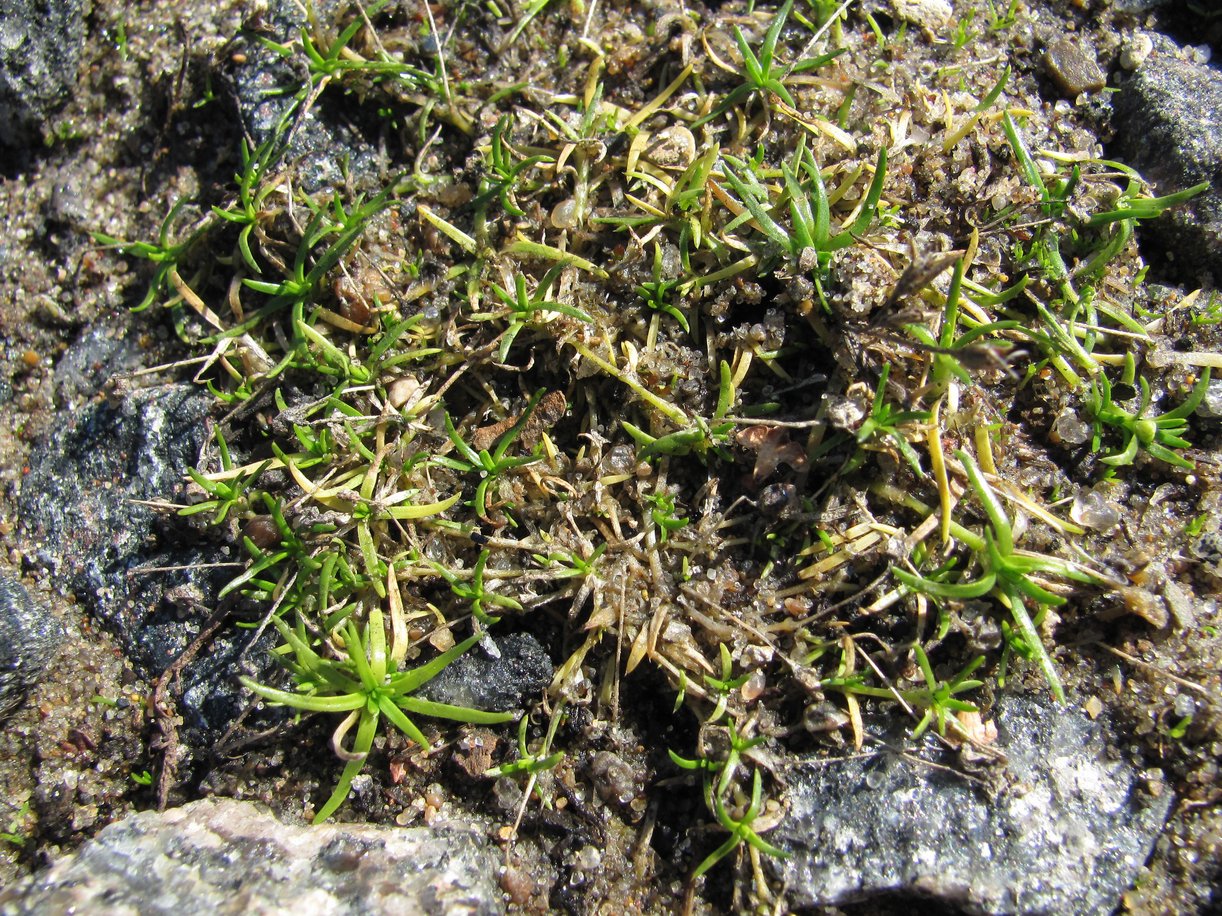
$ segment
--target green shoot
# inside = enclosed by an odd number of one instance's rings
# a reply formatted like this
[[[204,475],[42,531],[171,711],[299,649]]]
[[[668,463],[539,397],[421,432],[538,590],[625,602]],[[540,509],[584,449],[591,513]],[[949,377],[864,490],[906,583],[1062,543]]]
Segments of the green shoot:
[[[963,465],[972,488],[989,521],[982,538],[958,526],[952,526],[955,536],[973,549],[980,573],[974,580],[962,577],[956,582],[938,581],[895,567],[891,573],[909,589],[938,598],[965,600],[992,594],[1008,609],[1017,628],[1015,643],[1036,660],[1057,700],[1064,703],[1065,695],[1054,665],[1036,628],[1045,608],[1064,605],[1068,599],[1047,589],[1033,578],[1038,574],[1052,575],[1086,584],[1100,584],[1100,577],[1074,564],[1057,558],[1017,549],[1011,523],[1000,502],[971,456],[960,450],[955,453]],[[1034,617],[1028,612],[1028,601],[1037,608]]]
[[[484,636],[476,633],[421,666],[403,671],[398,668],[406,648],[393,642],[388,648],[381,609],[370,608],[368,624],[362,629],[349,619],[337,634],[346,654],[338,660],[318,655],[300,617],[296,628],[290,628],[279,616],[271,618],[285,643],[277,656],[294,677],[295,689],[287,691],[267,686],[242,676],[243,685],[269,702],[309,712],[344,714],[332,737],[333,749],[347,763],[329,799],[317,813],[313,823],[322,823],[337,810],[350,793],[353,779],[364,768],[382,717],[427,751],[431,743],[409,717],[408,713],[475,724],[496,724],[514,719],[515,713],[488,712],[425,700],[412,695]],[[350,751],[342,745],[354,725],[357,729]]]
[[[796,108],[796,102],[783,81],[792,74],[806,72],[819,68],[841,54],[843,49],[812,59],[803,60],[790,67],[784,67],[775,59],[777,43],[793,5],[793,0],[786,0],[775,16],[762,41],[758,53],[751,48],[739,27],[734,27],[734,38],[743,59],[743,83],[729,93],[714,110],[693,122],[693,127],[698,127],[718,118],[752,96],[759,96],[767,104],[772,96],[776,96],[791,108]]]
[[[1132,465],[1140,448],[1156,459],[1186,470],[1193,470],[1194,464],[1172,450],[1191,447],[1184,437],[1188,429],[1188,418],[1203,401],[1209,385],[1212,370],[1206,369],[1195,385],[1187,399],[1178,407],[1156,417],[1145,416],[1151,401],[1150,387],[1144,376],[1138,379],[1141,391],[1139,406],[1133,414],[1113,403],[1111,384],[1102,372],[1092,381],[1087,407],[1094,420],[1094,434],[1092,450],[1097,451],[1100,447],[1104,427],[1119,429],[1124,440],[1121,449],[1101,459],[1103,463],[1115,467]]]
[[[447,411],[445,418],[446,433],[462,458],[457,459],[446,456],[434,458],[434,462],[463,473],[478,473],[479,479],[472,505],[481,518],[487,519],[490,510],[489,489],[502,475],[513,469],[538,462],[540,458],[536,455],[517,457],[507,457],[508,450],[524,429],[545,391],[539,391],[534,395],[521,416],[499,439],[491,452],[487,449],[475,450],[462,439]]]
[[[877,437],[888,437],[916,474],[923,477],[924,472],[921,467],[919,457],[901,427],[907,424],[929,421],[930,411],[896,411],[885,399],[886,385],[891,366],[887,364],[883,367],[869,414],[858,429],[856,435],[858,445],[865,446]]]

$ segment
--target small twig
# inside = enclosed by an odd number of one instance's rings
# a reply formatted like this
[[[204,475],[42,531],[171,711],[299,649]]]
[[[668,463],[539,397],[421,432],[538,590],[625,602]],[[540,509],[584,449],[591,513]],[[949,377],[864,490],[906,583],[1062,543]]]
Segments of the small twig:
[[[174,779],[177,767],[178,734],[175,722],[174,709],[167,701],[165,695],[171,681],[178,679],[184,667],[191,662],[204,646],[209,643],[228,615],[228,606],[223,606],[212,613],[197,636],[168,668],[159,677],[150,696],[150,709],[162,738],[155,746],[163,752],[157,788],[157,806],[159,811],[165,810],[169,791]]]
[[[126,574],[129,578],[139,575],[158,573],[173,572],[202,569],[231,568],[245,566],[243,562],[216,562],[218,563],[170,565],[166,566],[139,567],[129,570]]]
[[[1143,670],[1163,677],[1190,690],[1210,699],[1219,699],[1216,695],[1204,686],[1177,676],[1155,665],[1146,662],[1102,642],[1097,642],[1096,645],[1131,664]]]
[[[814,419],[802,421],[789,421],[766,418],[754,418],[727,416],[724,421],[746,426],[762,426],[793,429],[807,429],[829,425],[824,419]]]

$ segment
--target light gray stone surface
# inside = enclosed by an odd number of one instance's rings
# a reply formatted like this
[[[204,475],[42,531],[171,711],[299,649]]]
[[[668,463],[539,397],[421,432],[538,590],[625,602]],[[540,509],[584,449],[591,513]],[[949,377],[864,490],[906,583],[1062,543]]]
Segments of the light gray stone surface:
[[[793,852],[792,859],[771,861],[788,887],[790,902],[798,906],[829,906],[897,894],[905,898],[927,897],[963,912],[995,914],[1110,914],[1148,857],[1171,804],[1170,792],[1150,798],[1131,763],[1111,757],[1105,727],[1072,708],[1047,706],[1028,698],[1004,698],[997,708],[998,745],[1009,761],[993,794],[951,770],[890,751],[843,760],[801,762],[788,774],[790,814],[767,838]],[[886,738],[892,748],[904,745],[903,732]]]
[[[189,914],[283,916],[334,914],[411,916],[415,914],[495,914],[504,911],[496,880],[497,858],[479,835],[461,830],[401,829],[339,824],[314,827],[287,826],[251,803],[211,798],[164,812],[142,812],[109,826],[73,854],[0,894],[0,913],[9,916],[55,913],[134,914],[141,916],[185,916]]]
[[[1163,36],[1157,36],[1153,51],[1115,97],[1113,124],[1116,131],[1116,157],[1137,169],[1153,186],[1155,193],[1164,195],[1185,189],[1205,180],[1213,185],[1201,195],[1142,226],[1173,256],[1176,279],[1189,283],[1222,281],[1222,70],[1201,61],[1188,49],[1180,50]]]

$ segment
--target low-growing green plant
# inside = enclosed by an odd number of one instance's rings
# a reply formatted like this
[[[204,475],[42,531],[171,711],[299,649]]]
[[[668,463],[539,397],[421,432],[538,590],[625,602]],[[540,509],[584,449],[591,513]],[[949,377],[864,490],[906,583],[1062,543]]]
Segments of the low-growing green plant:
[[[207,234],[211,227],[209,219],[198,222],[184,237],[177,241],[171,240],[181,216],[191,203],[190,198],[180,198],[171,208],[161,223],[156,240],[151,242],[142,241],[126,242],[96,231],[92,237],[100,244],[114,247],[124,254],[148,261],[155,265],[153,276],[142,300],[131,311],[143,311],[164,297],[171,304],[179,300],[187,286],[178,269],[183,266],[189,253]]]
[[[796,101],[783,82],[788,76],[817,69],[844,53],[840,50],[811,59],[801,60],[788,67],[783,66],[776,58],[777,43],[792,8],[793,0],[786,0],[775,16],[763,38],[758,53],[753,50],[739,27],[734,26],[734,38],[743,59],[742,83],[725,96],[713,111],[697,119],[692,125],[697,127],[714,120],[754,96],[761,98],[767,108],[773,95],[792,108],[796,107]]]
[[[488,607],[499,607],[511,610],[522,610],[522,605],[515,599],[495,592],[486,587],[484,579],[485,569],[490,553],[485,549],[480,554],[469,576],[463,576],[436,561],[426,560],[426,563],[448,582],[453,593],[460,601],[469,603],[473,614],[483,625],[489,626],[497,622],[498,618],[490,616]]]
[[[236,508],[246,508],[249,504],[248,490],[266,468],[267,462],[247,470],[236,469],[227,443],[221,430],[218,426],[214,432],[217,445],[221,473],[212,477],[194,468],[188,468],[189,477],[210,497],[180,509],[180,515],[187,516],[208,512],[212,512],[212,524],[221,525]]]
[[[926,422],[930,417],[929,411],[896,411],[886,399],[886,388],[891,366],[887,364],[882,369],[869,414],[855,433],[858,446],[865,446],[876,438],[886,437],[892,442],[917,475],[923,475],[919,457],[902,429],[905,425]],[[860,453],[848,468],[860,462]]]
[[[538,462],[541,458],[536,454],[508,458],[507,452],[521,434],[545,392],[541,390],[534,395],[517,421],[500,436],[492,450],[484,449],[477,451],[465,442],[454,426],[449,414],[445,414],[445,426],[447,434],[462,458],[457,460],[444,455],[432,459],[435,463],[463,473],[475,473],[480,478],[471,504],[481,518],[487,518],[491,508],[488,495],[489,487],[508,471]]]
[[[598,545],[592,552],[588,559],[584,559],[577,553],[573,551],[552,551],[545,555],[537,553],[532,554],[532,558],[543,567],[553,569],[557,566],[561,568],[557,573],[557,578],[585,578],[594,574],[595,567],[607,548],[606,542]]]
[[[620,421],[623,427],[637,443],[640,449],[637,456],[642,460],[650,460],[663,455],[681,456],[694,453],[703,459],[712,451],[724,459],[729,457],[724,447],[729,441],[734,424],[725,419],[734,401],[736,392],[728,363],[722,360],[719,367],[719,394],[712,421],[706,421],[701,417],[696,417],[693,423],[678,431],[661,436],[655,437],[626,421]]]
[[[518,273],[514,280],[514,292],[510,292],[495,283],[491,284],[493,291],[507,311],[510,321],[497,349],[497,361],[504,363],[515,340],[522,329],[538,321],[542,313],[551,312],[564,315],[592,325],[594,318],[579,308],[563,303],[544,299],[549,288],[564,268],[560,266],[551,269],[546,273],[533,294],[528,294],[525,277]],[[483,320],[502,317],[499,313],[473,313],[470,317],[474,320]]]
[[[759,162],[723,155],[722,170],[726,181],[740,198],[745,211],[729,223],[724,231],[731,231],[735,226],[748,220],[801,272],[817,270],[816,279],[820,281],[833,253],[854,244],[857,237],[866,231],[874,220],[886,173],[887,148],[880,148],[871,182],[856,218],[851,225],[833,233],[828,197],[820,169],[811,151],[801,140],[790,162],[781,163],[784,191],[782,197],[774,201],[769,187],[761,180]],[[790,216],[788,229],[774,218],[773,213],[783,202]]]
[[[233,188],[208,191],[194,224],[179,201],[149,243],[97,239],[154,265],[142,306],[168,304],[184,340],[211,349],[199,375],[231,409],[194,481],[204,492],[185,512],[241,534],[245,565],[220,592],[242,610],[261,607],[289,681],[246,680],[265,701],[340,716],[332,741],[344,770],[317,819],[342,806],[385,724],[424,745],[416,716],[493,724],[512,716],[422,701],[418,690],[509,612],[527,629],[546,613],[548,648],[566,651],[544,702],[552,720],[534,744],[523,719],[515,758],[486,773],[525,780],[524,802],[548,795],[551,774],[586,779],[554,746],[561,720],[580,703],[616,727],[635,685],[622,679],[647,662],[702,719],[697,755],[674,763],[695,773],[717,838],[694,878],[727,858],[783,855],[763,837],[781,815],[765,741],[789,733],[799,691],[840,694],[849,710],[813,738],[841,744],[840,728],[862,736],[861,705],[896,703],[914,713],[914,736],[951,731],[982,683],[1000,684],[1015,653],[1035,662],[1061,698],[1046,620],[1074,586],[1107,584],[1108,576],[1057,555],[1021,549],[1024,533],[1088,536],[1050,511],[1066,480],[1044,493],[1001,483],[1044,440],[1011,430],[1030,402],[1080,403],[1114,474],[1143,452],[1181,467],[1208,373],[1175,410],[1152,416],[1154,375],[1134,407],[1115,404],[1116,384],[1139,384],[1128,351],[1152,348],[1160,327],[1115,286],[1139,287],[1134,230],[1201,187],[1156,199],[1133,172],[1113,162],[1031,147],[1045,126],[1002,61],[978,70],[969,58],[1016,5],[965,15],[951,35],[960,66],[928,69],[929,91],[946,102],[945,130],[927,138],[891,76],[916,45],[868,9],[858,36],[840,29],[847,5],[821,0],[757,15],[761,39],[744,22],[732,38],[742,64],[717,58],[716,26],[682,12],[625,58],[597,35],[603,13],[593,3],[548,17],[547,28],[584,15],[581,37],[541,56],[543,0],[513,9],[495,1],[447,10],[443,31],[426,5],[417,24],[385,3],[266,44],[287,60],[281,120],[264,141],[238,148]],[[289,139],[349,106],[352,126],[378,125],[379,179],[341,169],[335,185],[306,194]],[[913,208],[912,182],[983,155],[995,164],[979,210],[942,222],[936,199]],[[965,602],[995,606],[1005,641],[999,656],[967,657],[950,633]],[[895,642],[905,601],[916,611],[914,631],[898,637],[910,680],[854,669],[859,637]],[[882,367],[858,428],[848,432],[827,411],[874,366]],[[561,390],[573,417],[538,437],[540,398]],[[483,67],[471,15],[491,27],[506,53]],[[520,415],[485,427],[482,406],[503,404],[533,391]],[[930,241],[930,234],[975,224],[967,243]],[[475,632],[451,648],[448,632],[471,619]],[[424,630],[436,656],[409,656]],[[600,739],[575,729],[574,756]],[[946,451],[974,437],[976,458]],[[1011,175],[992,152],[1009,142]],[[665,86],[643,103],[639,86]],[[1193,321],[1215,319],[1213,300]]]
[[[820,686],[826,690],[832,690],[856,696],[868,696],[886,699],[901,698],[905,703],[925,711],[912,733],[913,740],[919,739],[932,723],[940,735],[946,735],[947,722],[957,712],[978,712],[978,707],[955,696],[979,688],[985,682],[969,677],[985,663],[984,655],[975,657],[958,673],[948,681],[939,680],[935,675],[923,646],[916,644],[912,649],[925,683],[923,687],[909,689],[880,687],[867,684],[865,673],[846,674],[842,673],[820,680]]]
[[[1188,470],[1195,464],[1172,450],[1190,448],[1190,443],[1182,437],[1188,432],[1188,419],[1204,399],[1212,373],[1206,369],[1184,402],[1176,408],[1154,417],[1146,416],[1152,397],[1149,384],[1144,376],[1138,378],[1141,392],[1136,412],[1126,411],[1113,402],[1111,384],[1103,372],[1092,382],[1086,405],[1094,425],[1093,451],[1101,448],[1104,427],[1110,427],[1120,432],[1124,443],[1121,449],[1101,459],[1102,463],[1115,467],[1131,465],[1140,450],[1165,463]]]
[[[302,198],[309,208],[311,215],[303,231],[287,276],[277,282],[244,277],[243,285],[271,297],[270,301],[252,315],[248,322],[265,316],[267,310],[288,309],[292,311],[300,349],[300,337],[305,327],[304,309],[326,275],[335,268],[364,232],[370,219],[394,203],[394,184],[368,200],[359,200],[347,206],[341,194],[333,193],[325,204],[308,197]]]
[[[726,727],[728,748],[724,759],[716,760],[706,757],[684,758],[668,748],[668,753],[673,763],[682,769],[701,772],[706,806],[729,836],[726,840],[698,864],[692,875],[693,881],[705,874],[719,862],[744,844],[774,858],[788,858],[790,853],[764,840],[755,824],[763,810],[762,777],[759,768],[752,768],[750,797],[741,797],[736,777],[749,752],[765,740],[765,736],[746,737],[732,721]]]
[[[147,769],[140,771],[132,771],[129,776],[133,783],[145,787],[151,786],[153,782],[153,776]]]
[[[25,801],[13,812],[7,823],[7,829],[0,832],[0,842],[4,842],[17,847],[23,847],[29,838],[25,833],[29,828],[27,821],[30,816],[30,801]]]
[[[720,676],[705,674],[703,680],[710,693],[716,698],[715,706],[705,720],[711,723],[718,723],[726,714],[732,692],[742,687],[750,677],[750,672],[733,677],[733,661],[729,647],[724,643],[719,643],[719,654]]]
[[[636,286],[636,291],[650,310],[664,313],[675,319],[685,332],[690,332],[689,322],[684,314],[670,302],[673,292],[682,284],[680,279],[664,280],[662,276],[663,265],[661,247],[655,243],[652,265],[652,280]]]
[[[212,206],[212,211],[216,216],[239,227],[237,246],[244,263],[255,275],[262,274],[262,267],[252,248],[251,239],[270,216],[267,206],[268,200],[277,189],[277,184],[269,173],[276,164],[283,150],[277,132],[273,131],[268,138],[254,148],[243,138],[240,147],[241,169],[235,176],[237,191],[235,201],[227,207]],[[294,114],[297,106],[291,106],[287,116]]]
[[[537,751],[530,751],[527,735],[529,720],[525,715],[520,719],[518,731],[517,759],[487,770],[485,776],[496,778],[525,774],[533,780],[541,772],[552,769],[559,764],[566,754],[562,751],[550,752],[556,729],[564,717],[561,713],[553,716],[547,732]],[[531,790],[528,788],[525,794],[529,795]]]
[[[485,636],[482,632],[474,634],[427,662],[414,668],[402,669],[408,648],[404,633],[394,632],[388,645],[381,608],[371,607],[364,628],[347,619],[335,635],[337,656],[321,655],[314,647],[319,638],[309,633],[301,616],[292,628],[278,616],[271,619],[284,642],[275,654],[293,677],[293,690],[281,690],[243,676],[242,684],[269,702],[304,711],[345,715],[332,735],[332,749],[346,764],[333,792],[313,820],[317,824],[327,820],[349,796],[353,780],[364,767],[383,717],[426,751],[432,745],[408,714],[448,719],[473,724],[494,724],[513,720],[515,713],[484,711],[427,700],[412,695]],[[353,727],[356,731],[350,750],[343,745]]]
[[[1015,630],[1011,634],[1009,624],[1003,622],[1010,648],[1035,659],[1057,700],[1064,702],[1065,694],[1054,664],[1037,630],[1047,608],[1066,604],[1066,598],[1047,589],[1034,579],[1039,573],[1085,584],[1102,584],[1101,577],[1073,563],[1054,557],[1022,550],[1016,546],[1012,525],[997,496],[970,455],[959,449],[955,454],[963,466],[973,492],[984,511],[988,522],[982,537],[959,526],[952,526],[955,536],[972,550],[979,574],[973,580],[962,573],[956,582],[935,580],[897,567],[891,571],[895,578],[910,589],[938,598],[964,600],[993,595],[1009,610]],[[1029,612],[1028,601],[1036,610]]]
[[[511,157],[509,145],[505,137],[512,131],[513,121],[509,114],[499,119],[492,131],[487,161],[487,173],[481,180],[479,193],[472,202],[472,207],[478,211],[494,198],[498,200],[506,213],[516,217],[524,217],[525,213],[516,202],[515,189],[520,184],[525,173],[537,165],[552,161],[551,157],[544,155],[528,156],[515,163]]]

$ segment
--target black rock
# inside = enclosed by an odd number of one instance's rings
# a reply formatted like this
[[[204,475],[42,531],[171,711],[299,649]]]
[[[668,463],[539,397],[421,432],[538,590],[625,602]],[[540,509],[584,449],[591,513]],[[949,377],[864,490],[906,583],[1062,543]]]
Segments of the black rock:
[[[77,71],[85,40],[85,21],[91,5],[85,0],[0,0],[0,146],[18,147],[41,146],[43,121],[63,103],[77,80]]]
[[[537,693],[550,683],[554,669],[548,653],[530,633],[514,633],[499,637],[493,629],[490,635],[452,663],[420,690],[421,696],[433,701],[492,711],[507,711],[520,708],[527,698]]]
[[[97,400],[66,416],[58,429],[33,450],[20,497],[20,515],[26,537],[38,547],[38,557],[66,588],[95,600],[93,611],[129,645],[138,645],[146,620],[157,610],[144,584],[159,577],[141,573],[151,554],[148,546],[166,513],[132,500],[172,500],[182,492],[184,470],[195,463],[206,433],[205,421],[212,399],[189,385],[172,385],[136,390],[116,406]],[[133,590],[141,590],[139,605],[133,599]]]
[[[207,417],[214,401],[208,393],[189,385],[167,385],[131,391],[117,406],[97,399],[74,411],[64,411],[61,426],[33,450],[19,501],[22,532],[37,561],[55,577],[60,588],[77,594],[91,613],[117,636],[128,658],[149,676],[156,677],[188,647],[210,615],[218,590],[235,574],[220,546],[201,541],[199,533],[170,513],[136,501],[182,501],[185,469],[195,464],[208,431]],[[232,663],[244,636],[225,626],[214,643],[183,674],[185,724],[215,736],[239,707],[241,692]]]
[[[933,758],[930,744],[916,757],[889,751],[837,760],[800,761],[787,773],[790,813],[767,838],[792,852],[792,859],[769,861],[789,889],[789,902],[799,908],[833,906],[870,899],[931,899],[939,906],[971,913],[1111,913],[1149,855],[1172,803],[1169,793],[1150,798],[1140,786],[1136,768],[1111,754],[1105,726],[1072,709],[1046,705],[1029,698],[1005,697],[995,709],[999,748],[1006,756],[1005,780],[990,790],[949,768],[932,766]],[[889,736],[889,747],[904,745],[904,732]]]
[[[1222,73],[1214,67],[1185,58],[1169,40],[1158,37],[1154,51],[1132,77],[1124,83],[1114,102],[1115,156],[1138,170],[1159,196],[1180,191],[1207,180],[1212,186],[1200,195],[1145,224],[1142,230],[1167,252],[1171,279],[1192,284],[1222,282]]]
[[[0,722],[12,713],[44,671],[62,635],[62,630],[46,609],[35,604],[19,581],[0,570]]]
[[[307,77],[303,61],[286,59],[259,39],[268,39],[281,45],[296,42],[309,24],[303,6],[290,0],[272,0],[260,18],[259,33],[240,36],[233,46],[238,64],[232,55],[226,77],[229,95],[239,121],[257,147],[280,131],[289,138],[282,157],[294,163],[294,183],[307,194],[351,183],[358,191],[380,190],[383,184],[377,152],[360,125],[349,119],[360,107],[336,102],[332,93],[326,93],[297,121],[302,109],[293,109],[295,93]],[[320,19],[335,15],[330,3],[317,9]]]
[[[54,388],[57,405],[73,407],[101,391],[109,379],[117,373],[141,368],[145,356],[126,329],[114,325],[98,324],[87,328],[56,362],[53,375]]]

